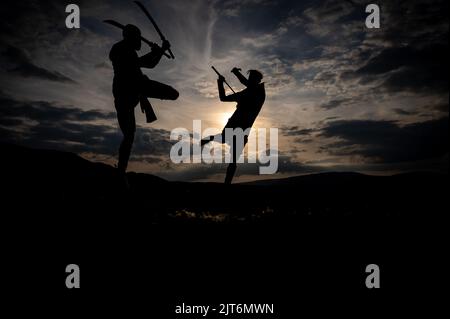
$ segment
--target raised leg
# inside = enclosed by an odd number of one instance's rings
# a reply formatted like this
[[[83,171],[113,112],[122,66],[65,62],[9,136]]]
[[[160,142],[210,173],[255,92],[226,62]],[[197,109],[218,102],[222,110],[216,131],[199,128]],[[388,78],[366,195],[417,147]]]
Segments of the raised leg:
[[[141,93],[145,96],[149,98],[155,98],[163,100],[177,100],[179,96],[179,92],[172,87],[168,85],[155,81],[151,80],[146,77],[145,76],[142,85]]]

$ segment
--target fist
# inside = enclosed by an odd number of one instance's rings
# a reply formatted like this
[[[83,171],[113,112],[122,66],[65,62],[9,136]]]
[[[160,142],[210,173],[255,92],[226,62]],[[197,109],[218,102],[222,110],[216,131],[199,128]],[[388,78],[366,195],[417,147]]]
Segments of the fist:
[[[220,75],[218,78],[219,83],[220,82],[224,82],[225,80],[224,76]]]
[[[235,67],[230,71],[233,73],[239,72],[242,70],[239,68]]]
[[[163,51],[164,51],[168,50],[171,46],[169,42],[166,40],[165,39],[162,43],[162,46],[161,47]]]
[[[149,43],[148,43],[150,47],[152,50],[156,50],[160,48],[158,44],[151,42]]]

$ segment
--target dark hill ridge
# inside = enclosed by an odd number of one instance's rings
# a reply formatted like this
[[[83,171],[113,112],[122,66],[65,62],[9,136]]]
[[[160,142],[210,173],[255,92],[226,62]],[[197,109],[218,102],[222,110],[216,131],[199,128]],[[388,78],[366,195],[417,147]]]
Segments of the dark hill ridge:
[[[103,216],[122,216],[144,218],[153,223],[178,222],[233,222],[274,221],[289,222],[306,218],[363,218],[397,216],[411,217],[424,214],[430,216],[445,211],[445,188],[447,175],[427,173],[415,173],[390,176],[372,176],[355,173],[326,173],[307,175],[274,180],[235,184],[230,187],[216,183],[196,183],[172,182],[147,174],[129,173],[131,191],[123,191],[118,185],[115,168],[104,164],[91,162],[71,153],[48,150],[38,150],[12,145],[1,144],[1,164],[4,170],[2,181],[6,188],[2,202],[7,203],[14,209],[39,210],[64,213],[73,212],[78,215]]]

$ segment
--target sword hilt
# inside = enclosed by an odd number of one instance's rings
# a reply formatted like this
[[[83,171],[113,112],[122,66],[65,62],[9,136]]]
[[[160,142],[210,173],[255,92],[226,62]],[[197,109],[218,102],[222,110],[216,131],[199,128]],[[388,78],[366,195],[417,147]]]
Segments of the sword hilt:
[[[226,80],[225,77],[222,77],[224,76],[220,74],[214,66],[211,66],[214,71],[215,71],[218,76],[223,78],[224,78],[224,82],[230,89],[233,93],[236,93]]]

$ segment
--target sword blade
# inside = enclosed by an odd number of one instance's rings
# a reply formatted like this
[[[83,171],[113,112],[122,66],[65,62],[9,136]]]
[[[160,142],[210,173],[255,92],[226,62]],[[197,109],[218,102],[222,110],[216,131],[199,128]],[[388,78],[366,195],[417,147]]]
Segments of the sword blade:
[[[133,1],[137,4],[136,5],[140,7],[140,8],[144,13],[150,21],[159,35],[162,41],[166,41],[166,39],[153,18],[145,7],[142,3],[138,1]],[[170,48],[169,47],[168,51],[173,60],[175,58]]]
[[[103,22],[114,26],[118,28],[123,30],[125,26],[122,24],[116,21],[112,20],[104,20]],[[142,36],[141,35],[141,40],[145,43],[147,44],[151,47],[156,44],[152,42]],[[165,56],[169,58],[171,57],[166,53],[164,53]]]
[[[224,82],[230,89],[233,93],[236,93],[226,80],[224,80]],[[223,77],[217,70],[214,66],[211,66],[212,68],[219,77],[221,76]]]

